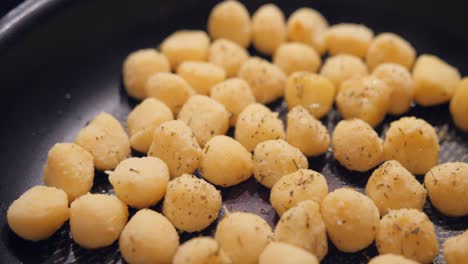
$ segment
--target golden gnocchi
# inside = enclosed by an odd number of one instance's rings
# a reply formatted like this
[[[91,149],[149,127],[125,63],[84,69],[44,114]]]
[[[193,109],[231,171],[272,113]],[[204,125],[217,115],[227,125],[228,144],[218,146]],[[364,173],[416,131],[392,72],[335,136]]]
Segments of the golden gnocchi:
[[[457,127],[464,131],[468,131],[468,104],[465,102],[468,102],[468,78],[465,78],[459,82],[452,98],[450,102],[450,111],[452,118],[454,122]]]
[[[136,150],[143,153],[147,152],[152,142],[154,131],[161,123],[175,119],[170,108],[162,102],[153,98],[147,98],[138,105],[128,114],[127,121],[127,125],[130,137],[130,145]]]
[[[234,42],[224,39],[216,39],[212,44],[209,50],[208,61],[218,66],[223,68],[227,77],[232,77],[236,76],[241,66],[249,57],[248,51]]]
[[[210,40],[206,32],[199,30],[179,30],[164,39],[160,46],[161,51],[168,59],[173,70],[176,70],[181,63],[185,61],[205,61],[208,59],[208,55],[210,43]]]
[[[189,83],[191,86],[198,94],[207,95],[209,94],[211,87],[223,81],[226,76],[223,68],[215,64],[207,62],[191,61],[186,61],[181,63],[177,69],[177,74]]]
[[[8,224],[12,231],[23,239],[35,241],[44,240],[52,236],[69,218],[69,212],[67,194],[62,190],[54,187],[40,186],[35,186],[25,192],[9,206],[6,216]]]
[[[324,34],[324,39],[326,48],[331,55],[346,54],[350,54],[362,58],[366,55],[370,44],[374,36],[373,31],[364,25],[359,24],[345,23],[337,24],[330,27],[328,29]]]
[[[287,122],[286,139],[288,143],[297,148],[306,156],[316,156],[327,152],[330,144],[330,137],[327,128],[318,120],[314,117],[302,106],[296,106],[289,111],[287,115]]]
[[[379,65],[385,63],[395,63],[401,65],[407,69],[411,69],[416,57],[416,52],[412,45],[404,39],[398,35],[393,33],[381,33],[374,38],[370,44],[367,51],[366,57],[366,61],[369,69],[375,69]]]
[[[359,251],[367,247],[374,241],[376,234],[376,230],[379,223],[379,213],[378,209],[370,198],[352,189],[341,188],[329,193],[323,200],[321,204],[321,213],[326,226],[329,237],[335,246],[341,251],[350,253]]]
[[[155,157],[143,157],[141,158],[129,158],[119,163],[113,172],[108,172],[109,180],[113,187],[116,194],[125,204],[137,208],[145,208],[155,204],[161,200],[164,196],[169,179],[169,171],[167,165],[161,160]]]
[[[272,242],[265,248],[259,258],[259,264],[317,264],[319,263],[316,257],[306,251],[288,244],[280,242]]]
[[[289,17],[287,21],[287,38],[291,41],[304,43],[314,48],[319,54],[323,54],[325,51],[325,45],[323,37],[323,32],[325,32],[328,27],[328,23],[324,17],[316,10],[311,8],[304,7],[298,9],[292,13]]]
[[[282,139],[275,140],[269,140],[259,143],[254,150],[254,177],[263,185],[271,189],[277,181],[283,176],[301,169],[308,169],[308,160],[300,151],[300,150],[292,146]]]
[[[468,261],[468,251],[466,250],[468,247],[468,230],[465,230],[462,234],[455,236],[451,237],[444,242],[443,247],[443,254],[447,264],[453,264],[464,263]]]
[[[328,252],[328,244],[325,224],[321,216],[319,203],[312,200],[307,200],[301,202],[296,206],[289,209],[282,215],[274,231],[274,240],[277,241],[287,243],[307,251],[315,256],[321,261]]]
[[[90,153],[78,145],[73,143],[57,143],[49,150],[47,160],[43,170],[43,178],[45,185],[58,188],[64,190],[67,194],[69,203],[71,202],[76,198],[89,192],[93,184],[94,176],[94,171],[93,158]]]
[[[129,139],[124,129],[117,119],[106,113],[100,113],[85,127],[80,130],[74,142],[88,151],[93,157],[95,170],[110,170],[115,168],[119,162],[127,158],[131,152]]]
[[[185,174],[176,178],[169,182],[163,205],[163,213],[172,223],[177,229],[191,233],[192,232],[200,231],[204,229],[216,220],[221,206],[221,194],[215,187],[207,182],[192,175]]]
[[[279,66],[287,76],[295,72],[300,71],[316,72],[321,64],[321,59],[318,53],[311,47],[305,44],[297,42],[288,42],[280,45],[275,52],[273,58],[273,63]]]
[[[262,53],[269,55],[273,54],[278,47],[284,42],[286,41],[287,34],[286,29],[285,18],[283,12],[275,5],[270,3],[263,5],[256,10],[252,17],[252,41],[255,48]]]
[[[326,78],[334,84],[336,90],[335,94],[338,93],[342,83],[347,80],[353,78],[358,78],[367,76],[368,72],[367,66],[364,63],[359,57],[349,54],[338,54],[327,58],[320,71],[320,75],[324,76]]]

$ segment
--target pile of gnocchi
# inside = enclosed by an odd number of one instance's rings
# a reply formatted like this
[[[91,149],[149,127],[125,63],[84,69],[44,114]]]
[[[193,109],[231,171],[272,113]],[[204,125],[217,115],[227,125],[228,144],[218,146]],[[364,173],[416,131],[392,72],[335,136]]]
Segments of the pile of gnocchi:
[[[439,163],[439,140],[435,129],[424,120],[405,115],[414,102],[422,107],[448,103],[455,124],[461,131],[468,131],[468,78],[462,79],[458,70],[433,54],[416,55],[415,47],[395,33],[376,34],[364,25],[348,23],[332,25],[317,11],[311,8],[299,8],[287,18],[275,4],[264,4],[251,15],[242,3],[230,0],[218,3],[209,14],[206,32],[199,30],[180,30],[165,38],[158,47],[132,52],[123,62],[123,84],[128,95],[141,101],[128,115],[126,127],[110,114],[101,113],[79,131],[73,143],[58,143],[51,148],[43,172],[44,185],[30,188],[9,206],[7,218],[11,230],[25,240],[37,241],[49,238],[68,220],[73,241],[87,250],[107,247],[117,241],[123,258],[130,263],[163,263],[186,264],[204,263],[317,264],[328,254],[328,238],[338,250],[349,253],[358,252],[375,243],[380,255],[370,260],[371,264],[400,263],[431,263],[440,251],[433,223],[422,210],[427,198],[437,210],[449,217],[468,216],[468,163],[459,162]],[[280,218],[274,229],[261,217],[252,213],[227,211],[217,225],[214,237],[196,237],[180,245],[179,232],[198,232],[208,227],[218,218],[222,205],[220,188],[238,185],[252,177],[270,191],[270,202]],[[309,168],[308,160],[332,150],[334,158],[349,171],[364,172],[373,170],[363,193],[351,188],[329,189],[325,176]],[[468,263],[468,231],[444,241],[443,254],[448,264]],[[106,172],[116,195],[90,193],[96,170]],[[332,109],[334,104],[342,118],[330,134],[320,119]],[[289,111],[284,123],[266,104],[276,101],[283,97]],[[381,139],[375,130],[387,114],[402,117],[392,123]],[[250,55],[247,49],[251,44],[263,56],[271,56],[271,61]],[[142,157],[131,157],[131,149],[147,155]],[[129,220],[129,206],[138,210]],[[162,212],[150,209],[162,202]],[[226,135],[231,126],[234,130],[233,138]],[[423,185],[416,179],[424,176]]]

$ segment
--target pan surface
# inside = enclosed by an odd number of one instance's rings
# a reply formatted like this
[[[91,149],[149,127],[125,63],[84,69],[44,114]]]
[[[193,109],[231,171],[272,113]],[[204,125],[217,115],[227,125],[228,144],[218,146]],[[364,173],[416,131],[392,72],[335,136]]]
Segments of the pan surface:
[[[95,251],[84,250],[72,242],[67,224],[48,240],[36,243],[24,241],[11,232],[6,223],[6,211],[10,203],[27,189],[42,182],[42,168],[47,156],[47,151],[57,142],[72,141],[81,127],[100,111],[109,112],[125,123],[126,115],[137,102],[128,98],[122,88],[121,79],[122,61],[128,53],[139,48],[154,47],[167,35],[178,29],[204,29],[209,11],[216,2],[212,0],[199,1],[193,0],[166,1],[144,0],[138,1],[118,0],[29,0],[0,21],[0,74],[2,126],[0,137],[3,149],[0,164],[2,171],[0,186],[0,263],[123,263],[117,244]],[[468,2],[451,0],[437,2],[392,0],[386,1],[358,0],[354,1],[322,0],[309,1],[289,0],[276,2],[287,15],[299,7],[310,6],[321,11],[331,24],[342,22],[364,23],[377,33],[386,31],[398,33],[412,43],[419,53],[436,54],[460,69],[462,75],[468,75],[468,30],[465,11],[468,7]],[[409,114],[423,118],[436,127],[441,143],[441,162],[461,160],[468,163],[468,136],[455,128],[451,120],[447,105],[428,108],[413,107]],[[229,211],[248,211],[260,215],[272,225],[279,219],[269,204],[269,190],[260,186],[253,178],[235,187],[222,189],[224,203]],[[309,159],[310,167],[326,176],[330,190],[349,185],[363,191],[370,173],[351,173],[339,165],[329,152],[321,157]],[[435,224],[439,242],[468,228],[468,218],[448,218],[438,212],[427,202],[424,210]],[[356,254],[339,253],[330,242],[329,253],[322,263],[367,263],[368,259],[377,254],[374,245]],[[97,173],[92,192],[113,192],[104,174]],[[331,131],[341,116],[333,110],[322,120]],[[377,130],[380,136],[396,117],[388,117]],[[283,103],[279,101],[269,105],[284,115],[286,110]],[[265,1],[250,1],[246,5],[252,12]],[[181,234],[182,241],[201,234]],[[215,223],[202,234],[213,235]],[[440,254],[434,263],[444,263]]]

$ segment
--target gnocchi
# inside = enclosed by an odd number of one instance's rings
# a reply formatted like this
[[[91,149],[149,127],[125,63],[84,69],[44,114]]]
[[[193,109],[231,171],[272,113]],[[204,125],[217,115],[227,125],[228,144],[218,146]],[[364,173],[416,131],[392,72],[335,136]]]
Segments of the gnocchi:
[[[148,152],[148,156],[153,156],[158,158],[165,162],[168,167],[171,179],[177,177],[185,173],[189,174],[194,172],[199,167],[202,154],[202,150],[198,144],[194,134],[190,128],[183,121],[177,120],[162,123],[155,131],[154,134],[153,141]]]
[[[171,109],[162,102],[153,98],[148,98],[135,107],[129,114],[127,118],[127,125],[130,137],[130,143],[133,148],[138,151],[144,153],[148,152],[148,150],[152,142],[154,131],[161,123],[175,119],[174,118]]]
[[[303,201],[308,200],[312,200],[320,204],[323,199],[328,193],[328,189],[327,182],[324,176],[318,172],[307,169],[300,169],[298,171],[285,175],[278,180],[271,189],[270,198],[271,204],[280,217],[288,210]]]
[[[275,52],[273,58],[273,63],[279,66],[287,76],[294,72],[301,71],[316,72],[321,64],[321,59],[316,51],[311,47],[305,44],[297,42],[288,42],[280,45]]]
[[[465,103],[468,101],[468,78],[465,77],[462,81],[460,81],[458,85],[450,102],[450,111],[453,121],[457,127],[464,131],[468,131],[468,104]]]
[[[308,252],[301,249],[285,243],[277,242],[272,242],[264,249],[259,258],[259,264],[317,264],[319,263],[316,257]]]
[[[130,220],[122,231],[119,241],[119,249],[124,259],[129,263],[145,263],[166,264],[170,264],[179,246],[179,236],[176,230],[169,220],[159,213],[148,209],[142,209],[137,212]]]
[[[468,261],[468,251],[466,250],[468,247],[468,230],[465,230],[462,234],[455,236],[451,237],[444,242],[443,247],[443,254],[447,264],[453,264],[464,263]]]
[[[251,153],[243,146],[238,142],[230,137],[224,136],[215,136],[207,142],[204,148],[202,157],[200,170],[204,178],[213,184],[225,187],[236,185],[248,179],[253,173],[253,158]]]
[[[161,72],[170,72],[170,63],[166,56],[153,49],[142,49],[144,50],[139,50],[132,53],[125,59],[123,66],[123,80],[125,89],[128,95],[137,99],[143,99],[147,97],[145,86],[148,79],[154,74]]]
[[[418,57],[413,68],[413,78],[415,82],[414,97],[416,103],[422,106],[431,106],[441,104],[450,101],[461,78],[459,70],[437,57],[432,55],[424,54]]]
[[[369,47],[372,40],[374,36],[373,31],[364,25],[359,24],[347,23],[343,23],[341,24],[337,24],[330,27],[328,29],[324,34],[324,39],[326,48],[331,55],[346,54],[350,54],[362,58],[366,56]]]
[[[433,206],[446,215],[454,217],[459,217],[468,215],[468,203],[463,201],[468,201],[468,164],[463,162],[448,162],[436,166],[430,169],[426,174],[424,178],[424,184],[427,189],[429,197]]]
[[[231,115],[222,104],[206,96],[199,95],[195,95],[188,100],[182,108],[178,115],[178,119],[184,121],[192,130],[199,144],[203,147],[206,143],[209,140],[216,135],[222,135],[226,133],[229,128],[229,120]]]
[[[287,36],[288,40],[295,42],[299,42],[304,43],[314,48],[319,54],[323,54],[325,51],[325,45],[323,37],[323,32],[325,32],[328,27],[328,23],[326,19],[316,10],[311,8],[304,7],[298,9],[292,13],[289,17],[287,21]]]
[[[283,122],[278,117],[278,113],[273,113],[268,108],[263,105],[256,103],[247,106],[239,115],[236,125],[235,134],[235,139],[245,147],[249,151],[253,151],[257,144],[267,140],[278,139],[285,139],[285,134]]]
[[[251,22],[249,13],[245,6],[241,2],[230,0],[218,3],[212,10],[208,19],[208,30],[212,38],[216,40],[222,38],[232,41],[245,48],[249,46],[251,39]]]
[[[151,76],[146,84],[145,88],[147,96],[153,98],[157,99],[164,103],[168,107],[169,107],[175,116],[188,99],[190,97],[196,93],[195,91],[184,79],[177,75],[172,73],[159,73]]]
[[[335,87],[329,80],[322,76],[304,71],[302,72],[295,72],[288,77],[285,90],[285,100],[289,110],[298,105],[302,106],[306,109],[316,118],[320,118],[329,112],[332,107],[335,93]]]
[[[212,63],[195,61],[186,61],[181,63],[177,69],[177,74],[189,83],[191,86],[198,94],[207,95],[209,94],[211,87],[225,80],[225,73],[223,68],[219,66]]]
[[[384,160],[396,160],[402,164],[409,171],[414,174],[424,174],[430,169],[438,164],[439,156],[439,149],[440,149],[437,135],[433,127],[424,120],[413,117],[404,117],[391,123],[389,129],[385,132],[384,151]]]
[[[305,250],[310,253],[316,256],[318,260],[322,260],[328,251],[328,244],[325,224],[321,216],[319,203],[312,200],[307,200],[302,202],[301,202],[296,206],[289,209],[282,215],[274,231],[274,240],[292,245]]]
[[[208,35],[204,31],[198,30],[179,30],[164,39],[160,46],[161,51],[168,59],[170,63],[172,70],[176,70],[181,63],[185,61],[206,61],[208,57],[210,42]]]
[[[169,182],[165,198],[163,204],[163,213],[173,224],[178,229],[189,233],[203,230],[216,220],[221,206],[221,194],[215,187],[207,182],[192,175],[185,174]]]
[[[214,238],[208,237],[197,237],[191,239],[180,246],[177,251],[175,255],[172,264],[206,264],[210,263],[217,264],[230,264],[231,262],[224,252],[220,247],[218,243]]]
[[[283,96],[286,80],[287,78],[284,72],[277,66],[265,60],[258,57],[252,57],[243,63],[238,73],[238,77],[245,80],[251,88],[257,102],[262,103],[269,103]]]
[[[110,170],[115,168],[119,162],[127,158],[131,152],[129,139],[124,129],[117,119],[106,113],[100,113],[85,127],[80,130],[75,140],[75,143],[88,151],[93,157],[94,165],[95,169],[104,171],[105,170]]]
[[[286,41],[287,34],[286,29],[285,18],[283,12],[275,5],[270,3],[263,5],[256,10],[252,17],[252,41],[255,48],[262,53],[269,55],[273,54],[280,45]]]
[[[416,57],[416,52],[413,46],[408,42],[404,39],[398,35],[393,33],[381,33],[374,38],[370,44],[366,56],[366,60],[367,64],[370,69],[375,69],[379,65],[385,63],[395,63],[401,65],[407,69],[411,69]]]
[[[364,172],[380,164],[383,159],[383,142],[369,124],[359,119],[352,119],[348,120],[343,120],[338,123],[335,128],[332,135],[332,139],[333,153],[336,160],[345,167],[350,170]]]
[[[128,216],[128,207],[115,196],[104,194],[92,194],[88,193],[76,199],[71,203],[70,210],[70,228],[73,240],[82,247],[89,249],[95,249],[105,247],[110,245],[119,238],[121,232],[127,222]]]
[[[9,206],[6,217],[9,226],[14,233],[26,240],[37,241],[46,239],[52,236],[69,218],[69,212],[67,194],[62,190],[54,187],[40,186],[35,186],[25,192]]]
[[[271,228],[265,220],[255,214],[242,212],[235,212],[229,213],[218,223],[216,230],[215,237],[221,248],[231,260],[233,264],[253,264],[258,263],[259,257],[260,255],[271,240],[272,232]]]
[[[112,185],[117,196],[127,205],[137,208],[145,208],[155,204],[161,200],[164,196],[169,179],[169,171],[167,165],[161,160],[155,157],[144,157],[140,158],[130,158],[120,162],[113,172],[108,172],[109,176],[109,180]]]
[[[238,78],[232,78],[227,80],[212,87],[210,94],[211,98],[219,102],[225,106],[227,110],[231,113],[230,122],[230,126],[235,126],[239,115],[245,107],[251,104],[255,103],[255,98],[250,87],[247,82],[242,79]]]
[[[373,258],[371,260],[368,264],[396,264],[394,263],[403,264],[418,264],[418,262],[412,260],[399,255],[391,254],[383,254],[385,255],[380,255]]]
[[[227,77],[232,77],[236,76],[242,64],[249,58],[249,54],[244,48],[233,42],[225,39],[216,39],[212,44],[209,50],[208,61],[218,66],[223,68]]]
[[[342,83],[347,80],[353,78],[361,78],[367,76],[368,72],[367,66],[364,63],[360,58],[353,55],[347,54],[338,54],[327,58],[320,71],[320,75],[324,76],[326,78],[334,84],[335,90],[335,95],[339,91]]]
[[[364,195],[352,189],[341,188],[329,193],[323,200],[321,204],[321,213],[326,226],[329,237],[335,246],[341,251],[350,253],[359,251],[367,247],[374,241],[376,234],[376,230],[379,223],[379,211],[371,199]]]
[[[318,120],[309,113],[306,109],[301,106],[296,106],[289,111],[287,115],[287,122],[286,139],[288,143],[297,148],[306,156],[316,156],[327,152],[330,144],[330,137],[327,128]]]
[[[277,140],[269,140],[259,143],[254,150],[254,176],[257,181],[268,188],[272,188],[277,181],[283,176],[301,169],[308,169],[308,160],[300,151],[300,150],[290,145],[285,141],[281,139]]]
[[[422,211],[426,198],[426,189],[416,180],[414,176],[397,161],[391,160],[392,161],[387,161],[374,171],[368,181],[365,190],[367,196],[372,199],[378,208],[381,215],[385,215],[390,209],[413,208]]]
[[[377,248],[380,254],[398,254],[421,263],[432,263],[433,259],[437,256],[439,248],[433,224],[423,212],[415,209],[400,209],[396,210],[390,210],[380,221],[377,228],[376,243]]]
[[[387,84],[384,81],[372,76],[360,78],[360,77],[349,79],[343,82],[336,96],[336,101],[337,109],[344,119],[357,118],[361,119],[373,127],[375,127],[381,123],[385,117],[390,107],[391,91]]]
[[[87,193],[91,190],[94,178],[94,171],[93,158],[90,153],[78,145],[71,143],[57,143],[49,150],[47,160],[43,170],[43,178],[45,185],[58,188],[64,190],[67,194],[69,203],[78,197]]]

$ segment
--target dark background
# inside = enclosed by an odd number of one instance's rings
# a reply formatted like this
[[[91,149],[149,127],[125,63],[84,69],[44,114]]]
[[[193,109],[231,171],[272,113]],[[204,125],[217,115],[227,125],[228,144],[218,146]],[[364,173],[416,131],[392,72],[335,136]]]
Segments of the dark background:
[[[0,6],[0,18],[4,16],[5,14],[18,5],[22,2],[24,1],[22,0],[2,0]]]
[[[25,242],[11,232],[6,224],[5,213],[9,204],[27,189],[42,182],[42,168],[47,156],[47,152],[56,142],[73,141],[79,129],[101,111],[107,111],[125,123],[126,116],[136,102],[128,99],[121,85],[121,65],[128,53],[137,49],[156,46],[164,37],[178,29],[191,28],[204,29],[209,10],[218,1],[180,0],[159,1],[153,0],[48,0],[34,13],[0,34],[0,107],[1,119],[0,140],[2,148],[0,166],[0,263],[51,263],[74,262],[86,263],[121,262],[117,244],[95,251],[83,250],[72,242],[66,225],[49,240],[38,243]],[[418,52],[436,54],[459,69],[465,77],[468,73],[468,30],[466,13],[468,2],[451,0],[442,1],[404,0],[377,1],[373,0],[290,0],[275,1],[287,15],[299,7],[310,6],[321,11],[331,24],[342,22],[364,23],[377,33],[387,31],[399,34],[413,44]],[[460,160],[468,162],[468,138],[454,127],[446,105],[428,108],[414,107],[409,114],[424,118],[436,128],[441,140],[441,162]],[[244,184],[223,190],[223,201],[229,210],[241,210],[256,213],[272,224],[278,219],[268,202],[269,191],[251,179]],[[310,167],[326,176],[331,190],[346,185],[362,190],[370,173],[350,173],[335,162],[329,153],[321,157],[310,159]],[[441,243],[449,236],[468,228],[468,218],[454,219],[443,217],[428,202],[424,210],[435,224]],[[373,246],[356,254],[339,253],[330,243],[330,253],[323,263],[362,263],[377,253]],[[92,192],[112,192],[105,175],[97,174]],[[333,110],[322,121],[331,129],[341,117]],[[0,0],[1,13],[20,1]],[[380,136],[396,117],[388,117],[377,130]],[[266,1],[246,1],[251,12]],[[284,112],[280,102],[270,106]],[[213,234],[213,226],[203,234]],[[6,21],[4,18],[0,23],[0,30]],[[183,240],[191,237],[183,234]],[[443,263],[440,256],[436,262]]]

